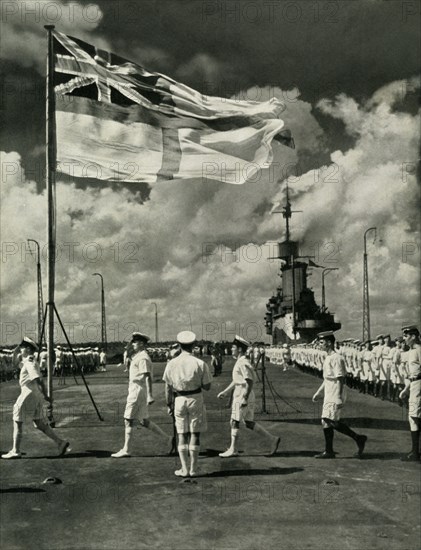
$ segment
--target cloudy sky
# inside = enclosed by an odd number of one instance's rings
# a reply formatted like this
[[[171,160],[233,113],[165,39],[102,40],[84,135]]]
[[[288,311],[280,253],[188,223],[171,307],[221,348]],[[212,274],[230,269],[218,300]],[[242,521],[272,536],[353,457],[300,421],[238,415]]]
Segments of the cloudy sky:
[[[46,43],[44,24],[55,24],[57,29],[168,75],[207,94],[263,101],[275,96],[285,103],[283,118],[295,137],[296,152],[275,146],[275,169],[262,174],[258,181],[240,186],[191,180],[154,184],[107,185],[100,182],[57,178],[57,243],[56,304],[74,342],[98,338],[100,285],[91,273],[100,272],[104,275],[109,340],[124,340],[134,328],[154,335],[154,302],[158,306],[160,338],[173,338],[178,331],[192,327],[200,338],[231,338],[235,332],[252,339],[263,339],[265,304],[278,285],[279,264],[273,260],[275,242],[284,238],[283,218],[270,212],[283,202],[287,177],[294,209],[302,211],[292,220],[292,237],[301,241],[302,254],[313,254],[320,265],[340,268],[326,279],[327,304],[342,323],[341,337],[362,336],[362,259],[364,230],[376,225],[379,239],[368,238],[372,334],[385,330],[396,335],[403,323],[419,319],[419,190],[418,186],[420,14],[419,2],[371,0],[349,1],[243,1],[189,0],[72,2],[39,0],[35,2],[5,1],[1,4],[2,36],[0,49],[4,79],[2,86],[3,118],[1,139],[2,343],[15,343],[23,332],[34,332],[36,321],[36,274],[34,260],[26,248],[27,238],[37,239],[43,248],[46,241],[44,94]],[[314,269],[309,281],[320,304],[321,272]]]

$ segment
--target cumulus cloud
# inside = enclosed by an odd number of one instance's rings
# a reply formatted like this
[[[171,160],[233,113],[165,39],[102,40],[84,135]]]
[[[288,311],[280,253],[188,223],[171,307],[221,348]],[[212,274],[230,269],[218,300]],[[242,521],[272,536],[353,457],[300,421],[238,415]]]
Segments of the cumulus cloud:
[[[93,272],[102,272],[105,282],[109,339],[124,339],[134,327],[154,334],[154,301],[158,304],[161,337],[172,338],[179,330],[192,327],[201,336],[228,338],[240,331],[251,339],[263,338],[263,318],[267,299],[279,283],[279,264],[267,259],[275,254],[275,241],[282,240],[283,224],[282,216],[269,214],[285,197],[279,183],[283,171],[278,166],[277,173],[262,173],[261,182],[232,186],[216,182],[177,181],[154,185],[146,202],[140,194],[124,187],[81,187],[62,181],[57,182],[57,241],[61,254],[56,263],[56,302],[65,323],[79,323],[73,339],[92,339],[81,329],[85,323],[99,323],[99,287]],[[368,238],[372,319],[373,329],[396,331],[402,322],[416,319],[419,257],[416,208],[418,193],[414,168],[417,156],[419,117],[394,109],[396,94],[381,92],[364,105],[344,95],[332,101],[321,101],[317,107],[325,114],[343,121],[346,131],[354,137],[354,144],[346,151],[331,151],[329,164],[315,167],[296,177],[290,177],[290,191],[294,208],[304,212],[293,217],[292,236],[302,241],[303,253],[316,255],[316,263],[341,268],[326,280],[328,304],[341,318],[344,328],[342,334],[359,336],[361,331],[362,261],[363,232],[369,227],[377,225],[382,242],[373,243]],[[2,265],[3,321],[34,325],[36,320],[36,289],[35,264],[25,247],[26,238],[34,238],[45,244],[45,196],[24,175],[17,152],[2,156],[2,222],[3,260]],[[308,151],[313,158],[325,150],[323,130],[314,117],[311,105],[300,100],[297,90],[297,100],[288,104],[284,116],[296,137],[298,158]],[[315,269],[310,281],[320,302],[320,275]],[[275,161],[285,165],[285,147],[275,151]],[[260,89],[262,100],[269,90]],[[286,96],[281,90],[276,90],[277,97]]]
[[[97,28],[103,17],[103,13],[100,7],[93,3],[86,5],[75,1],[53,0],[10,0],[2,5],[2,34],[1,57],[15,62],[24,67],[35,67],[41,74],[45,74],[46,54],[47,47],[45,25],[55,25],[57,31],[73,35],[76,28],[78,37],[89,41],[92,32]],[[103,38],[96,36],[95,40],[96,46],[100,48],[109,49],[109,43]]]
[[[418,214],[419,194],[415,168],[419,143],[419,117],[395,110],[395,104],[402,99],[403,84],[399,82],[383,87],[364,106],[344,95],[340,95],[334,100],[322,100],[317,106],[322,112],[343,121],[347,133],[355,137],[355,144],[347,151],[332,151],[330,164],[319,169],[309,171],[290,186],[295,207],[305,213],[293,223],[293,236],[303,242],[304,249],[317,251],[318,261],[328,267],[334,265],[341,270],[329,279],[329,301],[349,332],[360,336],[362,321],[362,256],[364,231],[370,227],[377,227],[379,236],[376,243],[371,244],[373,233],[367,237],[370,270],[371,314],[372,324],[375,328],[396,331],[405,322],[418,319],[419,257],[419,233]],[[416,85],[414,78],[411,85]]]

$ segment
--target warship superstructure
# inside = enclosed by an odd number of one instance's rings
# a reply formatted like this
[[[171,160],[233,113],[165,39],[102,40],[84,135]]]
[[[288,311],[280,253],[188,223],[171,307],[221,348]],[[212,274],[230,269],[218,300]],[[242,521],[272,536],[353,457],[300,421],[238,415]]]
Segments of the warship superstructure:
[[[300,256],[299,249],[299,242],[290,239],[289,221],[294,211],[292,210],[287,185],[286,192],[286,203],[281,212],[286,222],[286,239],[278,244],[278,254],[276,258],[281,261],[280,275],[281,283],[276,292],[266,304],[267,310],[265,317],[266,333],[272,336],[272,345],[287,343],[307,343],[313,341],[319,332],[330,330],[337,330],[341,329],[341,324],[335,321],[333,313],[329,312],[325,304],[321,307],[316,303],[313,291],[307,286],[308,268],[323,268],[314,263],[309,256]]]

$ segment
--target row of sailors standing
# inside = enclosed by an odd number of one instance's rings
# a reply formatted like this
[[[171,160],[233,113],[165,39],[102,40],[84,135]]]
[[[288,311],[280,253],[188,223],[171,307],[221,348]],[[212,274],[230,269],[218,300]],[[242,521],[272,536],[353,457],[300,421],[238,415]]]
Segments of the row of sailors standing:
[[[55,349],[55,360],[53,372],[55,376],[64,376],[73,373],[81,372],[85,373],[98,371],[102,372],[106,372],[107,360],[107,356],[105,350],[97,347],[77,348],[73,348],[73,354],[70,349],[63,346],[57,346]],[[41,372],[45,373],[47,369],[47,361],[48,355],[46,347],[43,347],[39,357]]]
[[[288,366],[292,364],[292,356],[291,351],[287,343],[281,346],[277,346],[268,348],[265,351],[266,358],[272,363],[276,365],[282,366],[284,371],[286,371]]]
[[[99,371],[106,372],[107,358],[105,350],[101,350],[97,347],[77,348],[73,349],[74,357],[69,348],[58,345],[54,351],[54,360],[53,375],[61,377],[74,373],[81,372],[85,373]],[[0,351],[0,381],[10,380],[18,377],[20,357],[18,348],[9,349],[3,347]],[[38,360],[41,373],[45,376],[47,372],[48,353],[47,349],[44,345],[39,354]]]
[[[0,351],[0,381],[4,381],[13,379],[18,377],[19,370],[17,361],[15,357],[15,349],[1,348]]]
[[[409,351],[400,336],[392,341],[389,335],[379,334],[374,341],[367,340],[363,342],[359,340],[349,339],[336,343],[336,351],[343,355],[347,374],[347,384],[352,388],[358,389],[362,393],[367,393],[379,398],[395,401],[409,376],[408,363],[408,357]],[[321,374],[326,353],[313,344],[303,344],[291,347],[291,359],[305,370],[312,372],[317,371]]]

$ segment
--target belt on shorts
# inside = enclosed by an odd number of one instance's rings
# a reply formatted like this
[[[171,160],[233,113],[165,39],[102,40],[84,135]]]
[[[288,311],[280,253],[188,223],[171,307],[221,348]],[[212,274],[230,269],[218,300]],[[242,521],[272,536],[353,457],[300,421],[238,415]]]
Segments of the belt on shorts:
[[[201,393],[201,388],[197,388],[199,389],[192,390],[180,391],[174,390],[175,397],[180,396],[186,396],[190,395],[197,394]]]
[[[421,374],[417,375],[419,376],[409,378],[409,381],[412,382],[418,381],[421,380]]]

